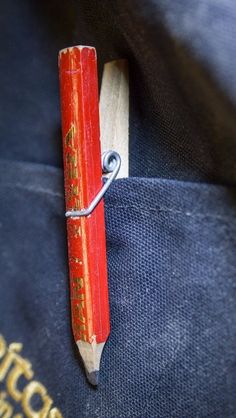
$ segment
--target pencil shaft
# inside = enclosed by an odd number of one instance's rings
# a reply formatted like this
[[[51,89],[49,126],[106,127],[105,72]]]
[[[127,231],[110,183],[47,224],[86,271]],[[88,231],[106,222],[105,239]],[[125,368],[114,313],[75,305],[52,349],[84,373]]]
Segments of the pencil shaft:
[[[99,131],[98,94],[96,52],[94,48],[86,47],[72,47],[61,51],[59,57],[61,101],[63,146],[66,204],[66,210],[82,210],[88,206],[102,186],[101,158]],[[79,218],[68,218],[67,223],[70,284],[72,325],[75,340],[90,343],[100,343],[105,342],[110,332],[107,278],[106,252],[105,237],[104,208],[102,200],[90,216]]]

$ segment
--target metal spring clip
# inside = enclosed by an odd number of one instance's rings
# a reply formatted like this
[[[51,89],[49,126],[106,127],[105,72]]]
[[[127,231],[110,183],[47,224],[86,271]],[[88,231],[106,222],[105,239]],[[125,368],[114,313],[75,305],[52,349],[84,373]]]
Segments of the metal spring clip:
[[[92,201],[88,207],[79,211],[67,211],[65,214],[66,217],[78,217],[89,216],[93,211],[103,197],[113,181],[114,181],[120,169],[121,163],[121,158],[119,154],[115,151],[107,151],[102,154],[102,172],[105,174],[112,173],[110,177],[106,181],[101,189]]]

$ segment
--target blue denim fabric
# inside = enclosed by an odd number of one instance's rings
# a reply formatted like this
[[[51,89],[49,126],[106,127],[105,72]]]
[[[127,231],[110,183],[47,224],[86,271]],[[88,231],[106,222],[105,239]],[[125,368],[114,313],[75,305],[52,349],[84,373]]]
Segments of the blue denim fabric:
[[[235,32],[236,8],[234,0],[178,0],[126,0],[78,0],[35,2],[27,0],[2,0],[0,18],[1,63],[0,68],[0,136],[0,332],[8,342],[23,342],[22,355],[32,363],[36,379],[44,385],[65,418],[236,418],[236,281],[236,226],[235,222],[236,142],[236,53]],[[87,383],[71,331],[68,286],[67,250],[65,229],[57,56],[59,49],[76,44],[87,44],[97,47],[100,79],[104,63],[115,58],[128,58],[130,67],[130,178],[116,181],[106,196],[107,243],[112,331],[102,358],[100,387],[96,390]],[[3,391],[7,390],[5,378],[0,384],[0,402]],[[14,413],[21,412],[19,402],[14,404]]]
[[[112,330],[102,360],[100,385],[96,391],[87,383],[71,333],[68,288],[68,279],[62,174],[59,169],[32,164],[0,161],[1,225],[0,248],[1,256],[0,331],[9,342],[18,341],[24,344],[23,355],[32,362],[36,379],[46,386],[51,397],[66,418],[112,418],[215,417],[235,417],[236,406],[235,389],[236,383],[235,356],[236,334],[236,257],[235,188],[165,180],[133,178],[116,181],[106,196],[107,245],[109,268],[109,286]]]
[[[38,2],[26,0],[1,0],[0,29],[0,44],[2,57],[0,69],[0,86],[1,90],[0,111],[2,116],[0,122],[0,154],[2,158],[62,166],[61,152],[57,56],[60,49],[74,44],[92,45],[97,48],[100,77],[105,62],[118,58],[128,58],[130,66],[130,175],[141,177],[157,177],[184,180],[227,183],[234,184],[236,179],[235,163],[236,159],[236,114],[235,110],[236,96],[236,54],[235,31],[236,9],[234,0],[181,0],[177,2],[162,0],[104,0],[100,2],[93,0],[75,0]]]

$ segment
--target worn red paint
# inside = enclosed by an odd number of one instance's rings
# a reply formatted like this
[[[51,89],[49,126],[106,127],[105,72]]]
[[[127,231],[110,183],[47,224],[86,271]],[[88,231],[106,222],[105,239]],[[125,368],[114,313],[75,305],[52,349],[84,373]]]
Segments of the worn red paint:
[[[81,210],[88,206],[102,186],[102,182],[98,100],[97,66],[95,49],[90,47],[71,47],[60,52],[59,61],[62,123],[66,210]],[[68,218],[67,224],[70,285],[72,325],[75,341],[81,340],[92,342],[95,335],[97,343],[103,342],[107,339],[110,329],[108,295],[105,234],[104,205],[102,200],[90,216],[79,218]]]

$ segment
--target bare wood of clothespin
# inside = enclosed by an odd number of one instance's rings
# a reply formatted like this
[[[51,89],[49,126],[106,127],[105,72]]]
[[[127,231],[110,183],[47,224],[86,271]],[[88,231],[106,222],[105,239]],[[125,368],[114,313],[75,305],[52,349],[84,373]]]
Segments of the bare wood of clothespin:
[[[105,64],[103,73],[99,108],[100,106],[100,118],[101,144],[102,152],[109,150],[115,150],[120,154],[122,163],[117,178],[124,178],[129,176],[129,82],[128,61],[124,59],[109,62]]]

